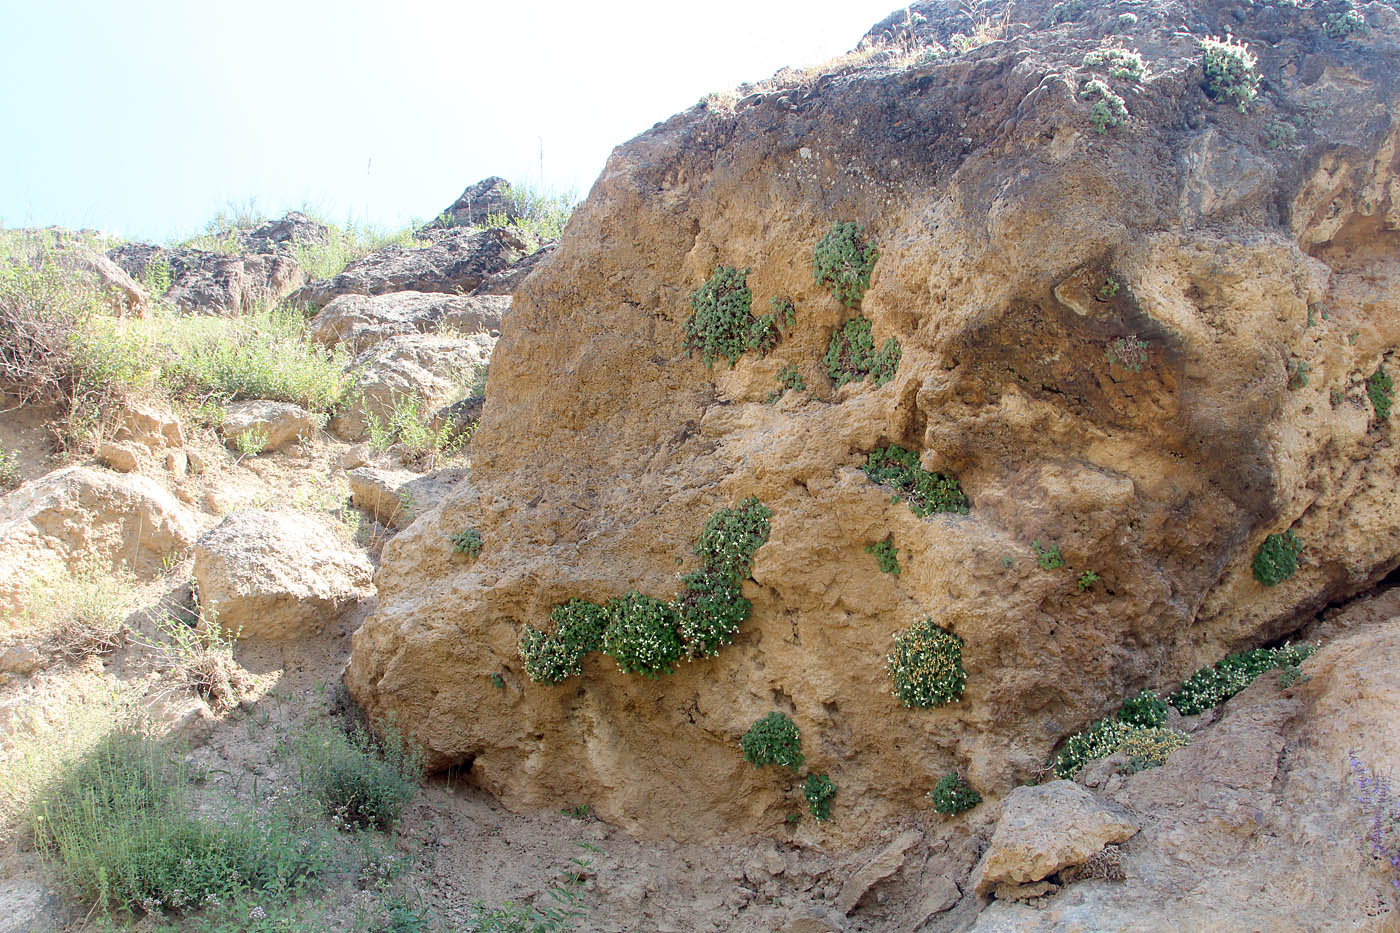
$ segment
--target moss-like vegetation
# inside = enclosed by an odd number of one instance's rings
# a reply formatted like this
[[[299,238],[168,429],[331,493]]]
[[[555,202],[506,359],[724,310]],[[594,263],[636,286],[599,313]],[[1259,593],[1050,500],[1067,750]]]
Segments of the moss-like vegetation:
[[[921,468],[918,453],[895,445],[875,449],[868,454],[864,470],[873,482],[892,487],[896,497],[904,500],[915,514],[923,518],[938,512],[966,514],[970,506],[957,478],[950,475],[929,472]]]
[[[1274,586],[1290,578],[1295,574],[1303,547],[1292,531],[1288,530],[1281,534],[1274,533],[1266,537],[1252,563],[1253,575],[1264,586]]]

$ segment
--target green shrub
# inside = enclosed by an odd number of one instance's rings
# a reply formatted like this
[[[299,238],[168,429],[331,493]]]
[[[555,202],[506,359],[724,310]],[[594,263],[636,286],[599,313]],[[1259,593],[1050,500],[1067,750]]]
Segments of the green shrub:
[[[1190,737],[1183,732],[1157,727],[1134,728],[1124,738],[1116,750],[1129,755],[1128,772],[1133,773],[1165,764],[1170,753],[1177,749],[1185,747],[1190,744]]]
[[[1213,666],[1204,667],[1195,671],[1169,699],[1171,705],[1184,715],[1195,715],[1219,705],[1248,687],[1259,675],[1270,669],[1297,667],[1315,652],[1315,646],[1306,644],[1294,646],[1286,644],[1278,648],[1253,650],[1228,656]]]
[[[969,810],[981,802],[981,795],[962,779],[958,773],[952,772],[941,778],[933,790],[927,793],[936,811],[946,815],[953,815]]]
[[[1141,54],[1136,51],[1117,48],[1106,48],[1087,53],[1083,61],[1084,67],[1105,70],[1112,78],[1136,82],[1142,81],[1146,74],[1146,68]]]
[[[1052,24],[1058,24],[1077,21],[1083,13],[1089,6],[1089,0],[1060,0],[1052,6]]]
[[[860,382],[868,377],[878,388],[894,378],[902,353],[899,343],[895,338],[888,338],[878,353],[874,348],[870,321],[864,318],[855,318],[833,332],[823,361],[829,375],[838,388],[849,382]]]
[[[766,314],[756,318],[751,314],[752,294],[745,281],[749,270],[718,266],[709,280],[689,296],[693,314],[686,323],[684,348],[689,356],[700,350],[708,368],[720,357],[725,357],[733,367],[746,350],[755,350],[765,356],[777,344],[784,326],[792,322],[792,306],[775,303],[774,314]]]
[[[733,508],[718,510],[707,522],[694,547],[694,552],[705,567],[743,579],[751,574],[754,554],[769,539],[772,511],[755,497],[749,497]]]
[[[637,673],[652,678],[673,672],[675,664],[685,652],[678,631],[678,618],[675,610],[670,604],[634,591],[607,603],[608,622],[603,635],[602,650],[614,659],[623,673]]]
[[[1123,98],[1115,93],[1104,81],[1098,78],[1088,80],[1080,92],[1080,98],[1086,100],[1099,96],[1090,109],[1090,117],[1098,133],[1106,134],[1108,129],[1124,125],[1128,122],[1129,115]]]
[[[469,558],[474,559],[479,556],[483,548],[483,541],[482,536],[476,528],[464,530],[453,537],[454,552],[466,554]]]
[[[1199,40],[1199,47],[1202,53],[1203,69],[1209,96],[1218,102],[1234,102],[1241,113],[1245,112],[1248,104],[1257,97],[1260,78],[1256,69],[1257,59],[1243,43],[1239,43],[1228,36],[1223,40],[1212,37]]]
[[[965,514],[969,511],[969,504],[956,477],[939,473],[932,473],[922,469],[918,454],[896,445],[891,445],[868,453],[864,470],[872,482],[893,487],[897,498],[903,499],[917,516],[925,517],[938,512]]]
[[[1094,570],[1086,570],[1079,578],[1077,582],[1077,587],[1080,592],[1089,591],[1101,578]]]
[[[609,613],[605,607],[579,599],[572,599],[553,608],[551,618],[554,624],[552,632],[547,633],[528,626],[522,635],[519,651],[527,674],[534,682],[549,685],[558,684],[569,677],[582,675],[582,659],[588,654],[601,648],[603,635],[609,620]]]
[[[804,759],[801,749],[801,738],[799,729],[789,717],[780,712],[772,712],[754,722],[741,740],[741,746],[745,759],[757,768],[770,764],[788,768],[795,772],[800,769]]]
[[[1273,533],[1266,536],[1254,558],[1252,566],[1255,579],[1265,586],[1274,586],[1290,578],[1295,574],[1303,547],[1292,531],[1288,530],[1281,534]]]
[[[1377,419],[1384,421],[1389,417],[1393,396],[1393,380],[1382,365],[1377,370],[1366,382],[1367,393],[1372,403]]]
[[[810,811],[818,823],[829,821],[830,816],[830,802],[836,791],[836,787],[825,774],[809,774],[804,783],[803,794],[809,805]]]
[[[108,736],[47,788],[32,814],[30,823],[38,850],[80,898],[93,903],[93,912],[118,910],[178,914],[257,890],[277,895],[331,867],[331,848],[325,834],[303,821],[304,815],[293,806],[268,806],[256,816],[240,810],[205,819],[197,816],[188,798],[188,779],[181,758],[151,740],[130,731],[119,731]]]
[[[1365,31],[1366,27],[1365,18],[1359,9],[1349,0],[1340,10],[1327,14],[1324,20],[1323,26],[1325,34],[1331,38],[1341,40],[1350,35]]]
[[[865,551],[875,556],[879,569],[883,572],[898,575],[902,572],[898,559],[898,550],[891,541],[887,540],[866,546]]]
[[[909,629],[894,636],[894,649],[887,657],[887,668],[894,685],[893,695],[908,708],[928,708],[949,704],[961,698],[966,682],[966,675],[961,663],[963,640],[954,634],[936,626],[930,619],[917,623]]]
[[[1130,725],[1142,727],[1158,727],[1165,723],[1168,712],[1168,705],[1155,691],[1146,690],[1124,700],[1118,714],[1119,720]]]
[[[1122,741],[1134,727],[1115,718],[1107,718],[1094,723],[1090,728],[1067,739],[1055,759],[1053,769],[1057,778],[1073,779],[1088,761],[1106,757],[1114,752]]]
[[[1038,565],[1042,570],[1052,570],[1065,567],[1065,562],[1058,545],[1052,542],[1048,547],[1041,544],[1040,540],[1033,540],[1032,549],[1036,556]]]
[[[816,283],[827,288],[848,307],[856,308],[868,287],[873,266],[878,258],[878,250],[864,238],[863,228],[852,222],[835,224],[829,232],[819,240],[814,249],[813,276]]]
[[[418,789],[422,775],[421,756],[410,748],[395,729],[387,730],[383,741],[377,741],[358,725],[349,734],[326,721],[309,725],[292,742],[300,767],[302,788],[327,808],[335,820],[345,827],[388,827],[393,825]]]
[[[752,603],[742,595],[740,579],[729,573],[708,566],[682,577],[683,589],[675,601],[679,633],[689,656],[695,658],[715,656],[723,646],[731,643],[740,625],[751,615]]]

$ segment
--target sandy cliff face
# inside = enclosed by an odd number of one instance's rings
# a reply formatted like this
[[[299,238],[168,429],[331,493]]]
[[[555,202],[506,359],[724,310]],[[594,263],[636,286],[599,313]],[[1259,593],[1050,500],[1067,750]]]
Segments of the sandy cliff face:
[[[1364,8],[1370,31],[1340,40],[1325,36],[1315,12],[1162,2],[1114,37],[1116,11],[1052,26],[1049,7],[1018,8],[1010,37],[952,57],[876,53],[861,69],[764,84],[730,110],[697,106],[618,148],[554,254],[519,291],[493,359],[485,419],[473,442],[473,479],[392,542],[378,576],[379,608],[357,636],[346,683],[376,720],[393,715],[439,766],[470,762],[474,778],[512,807],[588,803],[604,818],[639,832],[696,839],[780,829],[795,800],[790,781],[744,762],[738,739],[758,716],[781,709],[801,727],[809,770],[827,773],[839,788],[830,825],[797,830],[839,844],[927,803],[923,794],[954,767],[991,796],[1035,775],[1059,740],[1143,687],[1169,689],[1194,667],[1288,633],[1299,616],[1368,586],[1400,562],[1393,427],[1375,416],[1364,382],[1400,345],[1400,130],[1396,124],[1399,15],[1377,2]],[[697,562],[689,550],[709,515],[750,495],[772,508],[772,531],[742,589],[755,608],[732,646],[656,681],[620,673],[611,658],[591,654],[581,676],[552,687],[529,682],[516,651],[524,625],[546,626],[552,606],[575,597],[602,602],[633,589],[667,598]],[[689,296],[720,265],[747,268],[757,314],[776,296],[793,299],[797,323],[772,353],[709,368],[682,351]],[[906,710],[892,696],[884,661],[894,634],[926,617],[963,638],[967,686],[960,702],[934,710]],[[867,451],[890,442],[920,452],[925,468],[957,475],[972,505],[968,514],[919,517],[861,472]],[[812,281],[813,247],[834,222],[859,222],[881,253],[858,313]],[[833,330],[859,313],[903,348],[894,380],[833,387],[821,362]],[[1259,56],[1263,92],[1246,114],[1205,95],[1197,38],[1230,28]],[[1149,73],[1141,86],[1115,81],[1131,119],[1101,135],[1090,121],[1084,54],[1111,43],[1142,51]],[[1298,574],[1270,589],[1253,579],[1250,563],[1266,534],[1292,529],[1306,547]],[[451,536],[469,526],[481,530],[485,548],[474,562],[453,555]],[[882,574],[865,546],[891,536],[903,573]],[[809,389],[766,403],[787,365],[797,367]],[[1138,370],[1106,359],[1129,336],[1146,343]],[[947,42],[953,15],[929,9],[922,40]],[[1031,542],[1058,545],[1067,567],[1040,569]],[[1279,149],[1267,146],[1283,123],[1297,130]]]

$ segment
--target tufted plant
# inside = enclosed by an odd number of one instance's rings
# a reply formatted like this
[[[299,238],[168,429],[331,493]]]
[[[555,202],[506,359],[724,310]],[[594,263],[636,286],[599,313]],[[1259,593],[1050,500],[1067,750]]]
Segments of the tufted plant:
[[[934,625],[931,619],[919,622],[907,630],[894,636],[894,649],[887,657],[887,668],[894,685],[893,693],[907,708],[928,708],[949,704],[960,698],[966,683],[966,675],[961,663],[963,640],[956,635]]]

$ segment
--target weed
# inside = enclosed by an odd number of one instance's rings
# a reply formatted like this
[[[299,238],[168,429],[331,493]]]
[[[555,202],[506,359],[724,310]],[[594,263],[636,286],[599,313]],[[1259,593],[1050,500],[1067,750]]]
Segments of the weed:
[[[171,677],[178,687],[189,691],[205,700],[215,712],[222,712],[231,709],[240,703],[252,682],[246,671],[234,660],[233,647],[240,633],[223,631],[213,613],[208,613],[202,628],[195,628],[190,622],[164,614],[157,614],[152,619],[153,625],[165,640],[150,646],[159,654],[165,656]]]
[[[805,382],[796,366],[791,364],[786,364],[778,371],[777,378],[780,387],[767,400],[770,404],[777,401],[786,391],[793,390],[801,392],[806,390]]]
[[[1052,570],[1062,568],[1066,565],[1057,543],[1052,543],[1048,546],[1043,546],[1038,539],[1032,542],[1032,549],[1036,556],[1038,565],[1043,570]]]
[[[349,224],[343,227],[327,222],[327,235],[323,241],[299,241],[294,245],[293,254],[299,266],[312,281],[330,279],[344,271],[349,264],[387,246],[395,245],[404,248],[411,248],[421,245],[410,229],[388,232],[368,226]]]
[[[1190,744],[1190,736],[1180,731],[1157,727],[1133,728],[1123,739],[1116,750],[1124,753],[1130,758],[1126,769],[1130,773],[1134,773],[1164,764],[1172,751],[1185,747]]]
[[[1160,727],[1167,721],[1168,705],[1158,694],[1150,690],[1146,690],[1124,700],[1117,715],[1119,720],[1130,725],[1144,727]]]
[[[1201,668],[1194,672],[1169,699],[1172,706],[1184,715],[1195,715],[1219,705],[1249,686],[1259,675],[1268,670],[1278,668],[1297,667],[1315,652],[1315,646],[1306,644],[1295,646],[1286,644],[1280,648],[1258,649],[1231,655],[1214,665]]]
[[[359,725],[348,733],[328,722],[312,723],[293,739],[293,748],[299,761],[301,786],[331,812],[333,821],[344,828],[359,827],[387,828],[393,825],[418,789],[422,773],[421,758],[392,726],[386,729],[382,740],[375,740]]]
[[[506,688],[506,683],[502,675],[498,672],[493,672],[489,675],[489,679],[492,685],[498,689],[503,690]]]
[[[866,546],[865,551],[875,556],[880,571],[898,576],[901,572],[901,567],[898,561],[898,550],[893,544],[889,539]]]
[[[1378,773],[1352,751],[1347,755],[1355,786],[1353,792],[1361,809],[1366,828],[1361,838],[1373,861],[1380,863],[1389,876],[1392,887],[1400,894],[1400,804],[1392,796],[1389,778]]]
[[[860,382],[868,377],[877,388],[892,380],[898,367],[902,353],[899,343],[894,337],[888,338],[879,351],[875,351],[869,320],[857,317],[833,332],[823,361],[829,375],[838,388],[849,382]]]
[[[672,605],[633,590],[624,596],[608,601],[608,621],[602,640],[602,650],[613,658],[624,673],[636,673],[653,678],[673,672],[675,663],[683,656],[685,649],[679,634],[677,613]]]
[[[746,761],[758,768],[771,764],[786,767],[795,772],[801,768],[804,758],[801,749],[801,738],[800,731],[794,722],[785,714],[775,711],[754,722],[741,740],[741,747]]]
[[[1109,129],[1125,125],[1130,118],[1123,98],[1117,94],[1100,78],[1092,78],[1084,84],[1079,95],[1082,100],[1089,100],[1097,94],[1098,98],[1093,104],[1090,111],[1090,118],[1099,134],[1106,134]]]
[[[809,774],[804,781],[803,795],[808,803],[811,813],[819,824],[830,820],[830,802],[837,789],[833,782],[824,774]]]
[[[815,245],[813,257],[813,277],[817,284],[827,287],[837,299],[850,308],[858,306],[869,283],[872,270],[879,254],[875,246],[867,241],[862,228],[853,222],[835,224]]]
[[[1268,148],[1274,150],[1285,149],[1293,144],[1297,135],[1297,129],[1291,124],[1281,120],[1273,119],[1265,126],[1265,143]],[[1309,326],[1312,326],[1312,306],[1309,306]]]
[[[960,698],[966,683],[966,675],[961,663],[963,640],[954,634],[934,625],[929,618],[894,636],[894,649],[887,657],[887,668],[894,685],[893,695],[909,708],[927,708],[949,704]]]
[[[1112,276],[1108,276],[1098,290],[1097,295],[1100,301],[1108,301],[1116,297],[1120,290],[1121,286],[1117,278]]]
[[[1077,21],[1085,10],[1089,8],[1089,0],[1060,0],[1053,5],[1051,12],[1052,18],[1052,24],[1058,24]]]
[[[1130,12],[1120,14],[1117,20],[1117,26],[1120,31],[1126,31],[1130,29],[1138,23],[1139,19],[1137,15]]]
[[[588,858],[575,857],[570,860],[572,867],[564,873],[564,881],[546,891],[552,903],[542,909],[538,907],[530,908],[507,901],[499,907],[489,909],[481,902],[474,903],[470,929],[474,933],[563,933],[574,928],[586,915],[581,892],[592,864]],[[588,851],[599,851],[585,843],[580,845]]]
[[[1228,36],[1223,39],[1209,37],[1199,40],[1198,46],[1202,54],[1203,68],[1209,96],[1218,102],[1234,102],[1241,113],[1246,112],[1247,107],[1257,96],[1260,78],[1256,68],[1257,60],[1245,44],[1239,43]]]
[[[255,457],[263,452],[267,448],[269,441],[269,433],[264,427],[251,427],[237,434],[234,439],[234,444],[241,457]]]
[[[1088,591],[1101,579],[1099,575],[1092,570],[1087,570],[1078,578],[1077,587],[1080,592]]]
[[[470,559],[474,560],[480,555],[483,547],[483,541],[481,533],[474,527],[460,532],[452,538],[454,552],[465,554]]]
[[[956,772],[951,772],[940,779],[933,790],[927,794],[938,814],[953,815],[969,810],[981,802],[981,795],[974,789]]]
[[[917,453],[894,444],[870,452],[863,468],[872,482],[893,487],[896,497],[904,500],[916,515],[924,517],[940,512],[967,514],[970,506],[956,476],[924,471]]]
[[[1305,361],[1290,359],[1286,365],[1288,377],[1286,386],[1289,391],[1296,391],[1307,386],[1309,381],[1310,365]]]
[[[582,657],[602,647],[604,631],[608,623],[608,611],[604,607],[578,599],[572,599],[568,603],[555,606],[551,614],[554,625],[552,634],[527,626],[522,635],[519,651],[528,675],[535,682],[550,685],[557,684],[571,676],[582,675]]]
[[[1146,77],[1146,69],[1142,56],[1137,51],[1111,47],[1090,52],[1085,55],[1083,65],[1087,68],[1106,70],[1112,78],[1140,83]]]
[[[18,487],[22,483],[17,451],[0,448],[0,491],[10,490]]]
[[[740,626],[750,615],[753,603],[742,595],[740,577],[711,567],[704,567],[682,578],[683,590],[676,598],[675,607],[678,618],[678,632],[691,658],[711,657],[718,654],[720,648],[732,642]]]
[[[461,452],[473,431],[463,431],[450,419],[444,419],[434,427],[435,418],[424,400],[417,396],[395,396],[386,420],[372,413],[366,419],[370,446],[377,451],[383,451],[399,444],[408,458],[426,466],[432,466],[442,458],[449,458]]]
[[[1296,571],[1303,546],[1290,529],[1281,534],[1274,533],[1266,536],[1254,558],[1252,567],[1255,579],[1265,586],[1272,587],[1292,577]]]
[[[1393,380],[1386,371],[1383,364],[1366,381],[1367,394],[1371,401],[1378,420],[1383,421],[1388,420],[1393,400]]]
[[[560,809],[562,814],[576,820],[586,820],[590,818],[591,814],[591,806],[584,804]]]

